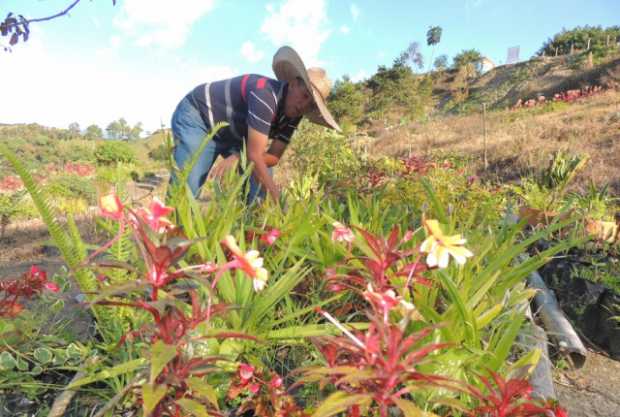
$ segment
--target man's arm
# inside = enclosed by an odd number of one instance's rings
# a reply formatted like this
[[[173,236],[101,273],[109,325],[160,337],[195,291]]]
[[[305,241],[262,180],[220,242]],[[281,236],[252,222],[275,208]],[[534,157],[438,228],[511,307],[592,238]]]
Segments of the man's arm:
[[[247,155],[249,160],[254,163],[254,169],[253,174],[258,182],[264,186],[274,200],[278,201],[279,197],[279,191],[271,176],[269,174],[265,160],[265,149],[268,143],[268,138],[266,134],[261,133],[248,125]]]
[[[273,140],[271,145],[266,153],[264,153],[264,160],[268,168],[277,165],[286,148],[289,145],[285,142],[280,140]],[[209,174],[209,178],[220,178],[228,171],[237,165],[239,158],[239,153],[232,153],[232,154],[214,166]]]
[[[285,150],[288,145],[285,141],[274,139],[265,155],[265,161],[268,167],[272,167],[278,164],[279,161]]]

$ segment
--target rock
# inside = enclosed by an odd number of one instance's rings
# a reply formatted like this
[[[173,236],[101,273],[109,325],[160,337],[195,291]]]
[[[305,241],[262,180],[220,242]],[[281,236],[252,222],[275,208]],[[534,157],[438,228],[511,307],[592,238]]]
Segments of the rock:
[[[582,327],[585,334],[589,338],[596,344],[607,351],[613,359],[620,359],[620,320],[620,294],[617,293],[610,289],[605,289],[601,294],[595,304],[592,304],[587,307],[582,319]]]

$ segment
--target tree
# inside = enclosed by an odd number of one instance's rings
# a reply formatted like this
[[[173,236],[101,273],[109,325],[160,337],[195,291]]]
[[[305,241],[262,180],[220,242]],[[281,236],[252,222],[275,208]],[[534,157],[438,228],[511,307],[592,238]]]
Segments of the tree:
[[[29,39],[31,23],[47,21],[66,15],[69,11],[77,5],[82,0],[73,0],[65,9],[60,12],[50,16],[39,18],[27,19],[21,14],[16,14],[12,12],[8,13],[4,21],[0,22],[0,36],[5,37],[9,37],[9,46],[2,46],[5,51],[10,51],[12,46],[16,45],[20,40],[21,36],[21,42],[25,42]],[[113,6],[116,4],[116,0],[112,0]]]
[[[427,32],[427,45],[433,47],[429,61],[429,66],[431,62],[432,62],[435,50],[436,45],[440,43],[442,34],[442,28],[439,26],[431,26]]]
[[[420,46],[418,42],[412,42],[405,51],[401,52],[401,54],[394,60],[393,65],[396,66],[404,66],[410,63],[412,64],[412,68],[416,68],[421,69],[424,65],[424,60],[422,55],[420,51]]]
[[[436,70],[441,71],[445,70],[448,66],[448,56],[444,54],[439,56],[435,59],[435,60],[433,65]]]
[[[359,123],[364,115],[364,105],[366,100],[363,91],[361,83],[355,83],[351,81],[349,77],[345,75],[341,80],[337,80],[329,97],[330,108],[336,119],[354,124]]]
[[[118,139],[129,140],[130,136],[130,132],[131,128],[125,119],[121,117],[118,121],[119,136]]]
[[[109,139],[120,139],[121,137],[121,128],[118,121],[112,121],[107,127],[106,129],[107,135]]]
[[[142,124],[143,123],[139,122],[130,129],[128,139],[132,140],[136,140],[139,139],[141,134],[143,130]]]
[[[74,122],[70,124],[69,123],[68,130],[71,137],[72,138],[77,138],[81,137],[81,131],[79,123],[75,122]]]
[[[92,140],[99,139],[103,138],[103,133],[102,129],[98,126],[93,124],[87,127],[84,137],[87,139]]]
[[[474,49],[470,49],[468,50],[464,50],[458,54],[453,58],[453,67],[456,69],[465,69],[465,72],[468,78],[472,78],[480,73],[482,69],[482,61],[483,57],[480,52]]]
[[[569,30],[564,29],[545,42],[536,54],[540,56],[544,55],[551,56],[569,54],[571,50],[585,51],[589,46],[596,57],[603,57],[616,48],[616,44],[620,39],[620,26],[612,26],[604,29],[600,26],[589,26],[587,25]]]

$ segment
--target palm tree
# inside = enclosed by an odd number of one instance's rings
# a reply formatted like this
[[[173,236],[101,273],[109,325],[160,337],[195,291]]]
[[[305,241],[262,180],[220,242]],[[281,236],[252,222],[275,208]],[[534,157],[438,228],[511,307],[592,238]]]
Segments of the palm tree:
[[[433,61],[433,58],[435,50],[435,46],[440,42],[442,33],[442,28],[439,26],[431,26],[427,32],[427,46],[433,46],[431,57],[429,61],[429,69],[430,71],[430,66]]]

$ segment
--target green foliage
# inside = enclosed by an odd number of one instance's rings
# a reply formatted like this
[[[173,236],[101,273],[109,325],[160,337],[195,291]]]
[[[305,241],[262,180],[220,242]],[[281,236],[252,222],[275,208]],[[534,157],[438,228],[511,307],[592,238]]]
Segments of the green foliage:
[[[444,54],[439,56],[434,60],[433,66],[436,70],[441,71],[447,69],[448,65],[448,56]]]
[[[152,159],[156,161],[167,162],[170,157],[170,151],[167,145],[165,144],[161,144],[149,151],[148,156]]]
[[[11,222],[12,218],[19,214],[23,210],[22,201],[27,193],[24,189],[13,193],[0,193],[0,242],[4,237],[6,228]]]
[[[569,197],[576,202],[576,207],[584,216],[594,220],[603,220],[607,218],[611,218],[615,212],[615,205],[620,199],[614,197],[610,194],[609,185],[607,184],[600,188],[596,186],[594,182],[591,179],[584,194],[572,193]]]
[[[314,126],[308,123],[303,123],[300,127],[295,141],[292,142],[289,161],[294,169],[307,175],[317,174],[320,183],[334,182],[349,177],[351,173],[358,169],[360,165],[360,159],[351,148],[346,137],[319,127]]]
[[[132,140],[139,139],[143,129],[141,123],[139,122],[132,127],[127,122],[123,117],[119,119],[111,122],[106,129],[107,134],[109,139],[126,140]]]
[[[367,111],[377,118],[382,118],[388,112],[400,109],[413,119],[422,118],[433,104],[432,91],[432,82],[429,77],[415,75],[409,66],[396,64],[390,68],[379,66],[378,71],[366,82],[371,91],[371,95],[368,102]]]
[[[587,156],[579,155],[570,155],[563,151],[558,151],[551,158],[548,167],[543,170],[536,178],[523,178],[520,186],[512,186],[513,191],[528,203],[529,207],[544,211],[557,210],[567,203],[564,199],[568,185],[575,177],[578,172],[583,169],[589,159]]]
[[[466,68],[472,68],[468,70],[468,78],[479,74],[482,68],[482,59],[483,57],[479,51],[475,49],[467,49],[469,50],[464,50],[454,56],[453,61],[453,68],[458,69],[465,67]]]
[[[82,198],[90,205],[94,205],[96,198],[96,189],[93,188],[92,179],[72,174],[61,174],[50,179],[46,186],[47,191],[50,196],[68,199]]]
[[[564,55],[578,51],[585,51],[590,41],[590,48],[593,52],[596,58],[600,58],[606,56],[613,51],[617,49],[616,44],[620,38],[620,26],[611,26],[607,28],[603,28],[600,26],[590,26],[586,25],[577,27],[569,30],[564,29],[545,42],[536,54],[539,55],[554,56],[557,50],[557,55]]]
[[[92,271],[82,268],[82,263],[85,259],[85,254],[83,250],[84,243],[79,235],[67,231],[63,228],[58,220],[58,214],[51,204],[47,194],[37,183],[15,154],[2,144],[0,144],[0,154],[6,158],[20,178],[31,197],[54,243],[59,250],[67,266],[74,271],[75,279],[79,286],[81,291],[89,297],[96,292],[98,287],[95,275]],[[105,331],[116,328],[113,316],[104,313],[100,315],[97,308],[93,308],[93,312],[100,322],[100,328],[105,338]]]
[[[102,129],[98,126],[93,124],[94,125],[89,125],[86,129],[84,136],[84,138],[90,140],[103,139],[103,133]]]
[[[79,123],[75,122],[74,122],[70,124],[69,123],[68,130],[71,136],[71,138],[80,138],[82,137]]]
[[[120,163],[133,163],[136,159],[134,152],[131,146],[125,142],[111,141],[103,141],[105,142],[98,143],[95,152],[96,161],[101,164],[108,165]]]
[[[363,119],[366,100],[362,83],[354,83],[346,75],[341,80],[337,80],[328,99],[330,109],[332,113],[341,125],[352,124],[357,125]]]
[[[427,45],[432,46],[436,45],[440,42],[442,34],[442,28],[439,26],[430,26],[427,32]]]

